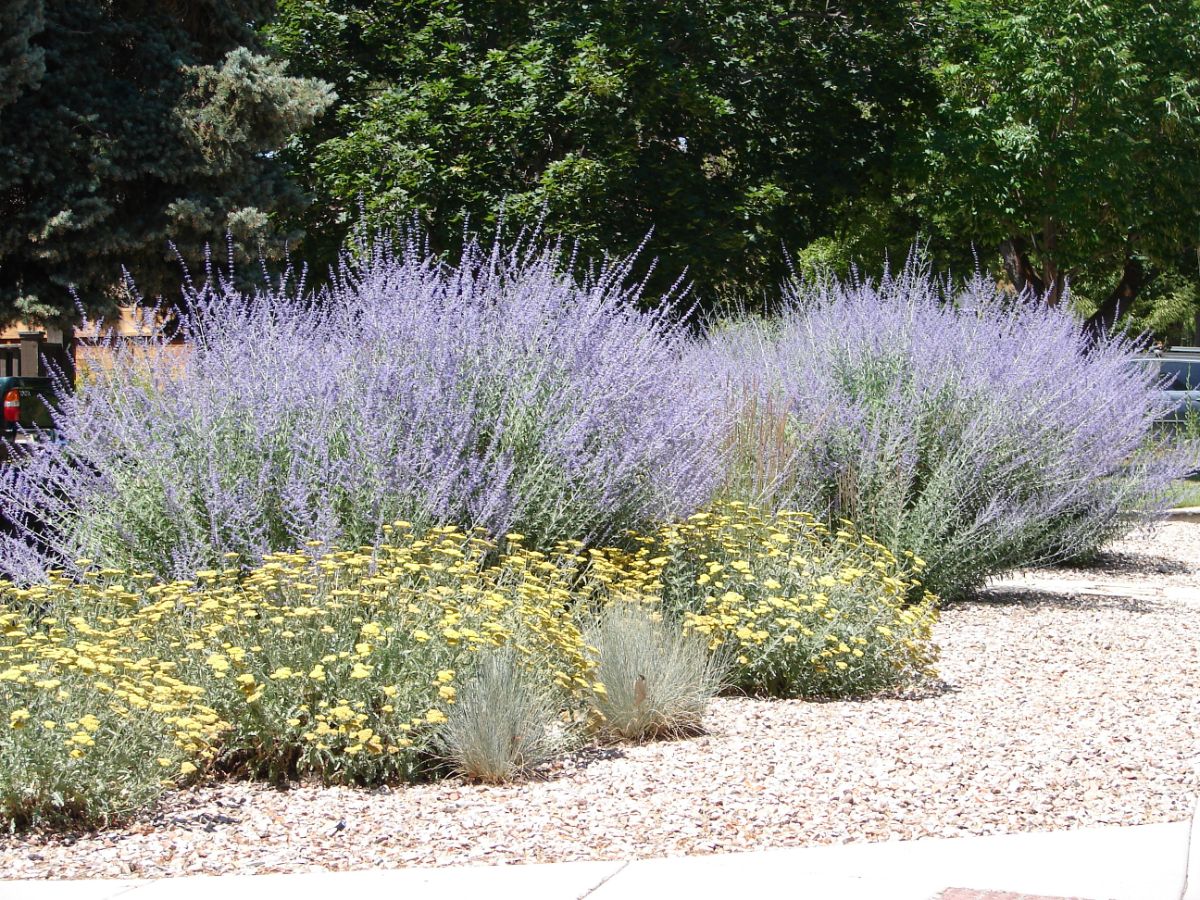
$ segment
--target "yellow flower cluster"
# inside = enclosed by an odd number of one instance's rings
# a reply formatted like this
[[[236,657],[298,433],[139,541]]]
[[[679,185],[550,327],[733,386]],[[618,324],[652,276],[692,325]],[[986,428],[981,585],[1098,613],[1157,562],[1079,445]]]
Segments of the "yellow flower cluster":
[[[114,722],[132,716],[155,717],[181,752],[201,757],[209,753],[222,724],[214,710],[203,702],[204,689],[177,678],[177,664],[147,651],[152,629],[163,613],[162,604],[153,602],[132,615],[125,607],[130,598],[125,592],[82,590],[81,595],[96,598],[99,607],[106,598],[115,601],[115,608],[88,611],[86,603],[60,604],[64,596],[76,600],[74,589],[61,579],[26,591],[9,590],[0,615],[0,700],[11,709],[10,719],[14,727],[32,725],[44,732],[37,740],[62,743],[71,758],[81,758],[96,742],[94,736],[104,725],[106,733],[120,733]],[[95,697],[96,707],[63,716],[61,710],[75,710],[80,692]],[[39,609],[64,610],[65,615],[46,615],[34,622],[26,611]],[[29,713],[30,707],[39,711],[37,717]]]
[[[278,779],[310,773],[331,781],[372,781],[409,775],[432,732],[456,698],[455,673],[467,653],[511,643],[532,669],[552,672],[560,688],[580,695],[591,684],[581,634],[570,614],[575,555],[552,561],[546,554],[522,548],[519,536],[511,534],[503,546],[449,527],[416,534],[407,523],[395,523],[382,546],[321,554],[320,548],[273,555],[248,573],[234,567],[199,571],[194,580],[164,583],[111,569],[94,570],[80,583],[59,576],[32,588],[0,587],[0,710],[9,710],[8,732],[35,726],[60,735],[73,757],[112,750],[51,712],[68,699],[62,679],[79,676],[104,695],[103,706],[89,712],[113,725],[105,733],[119,735],[123,718],[149,711],[170,735],[187,774],[209,765]]]
[[[730,502],[694,515],[681,523],[663,527],[634,554],[607,552],[599,572],[611,597],[651,594],[680,617],[685,627],[708,636],[712,650],[722,649],[733,657],[735,682],[749,690],[787,696],[838,696],[861,695],[887,689],[932,673],[936,655],[931,632],[936,619],[936,598],[920,590],[919,575],[925,563],[910,554],[902,561],[882,545],[845,522],[833,532],[807,512],[784,511],[771,515],[741,502]]]
[[[602,603],[633,601],[656,605],[665,619],[708,637],[712,649],[730,658],[736,683],[755,691],[795,696],[860,694],[888,688],[929,671],[936,655],[931,642],[934,600],[918,590],[919,559],[900,560],[848,524],[832,533],[807,513],[768,514],[733,502],[627,540],[622,548],[593,549],[567,542],[546,553],[526,548],[519,533],[495,540],[449,527],[419,531],[403,521],[387,526],[380,546],[331,551],[318,545],[270,556],[253,569],[242,570],[231,555],[226,567],[202,570],[191,580],[167,581],[77,561],[89,573],[80,580],[54,574],[43,584],[23,588],[0,581],[0,758],[0,822],[33,821],[39,803],[84,809],[104,798],[127,806],[170,784],[198,778],[210,770],[279,780],[313,776],[328,782],[372,783],[413,777],[459,696],[461,674],[473,671],[476,651],[507,645],[530,672],[555,683],[567,705],[592,701],[606,689],[596,678],[595,650],[584,645],[579,612]]]

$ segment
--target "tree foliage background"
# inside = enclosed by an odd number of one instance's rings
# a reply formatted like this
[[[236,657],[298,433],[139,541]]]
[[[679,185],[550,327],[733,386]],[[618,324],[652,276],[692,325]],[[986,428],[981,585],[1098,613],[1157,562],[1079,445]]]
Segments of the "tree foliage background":
[[[227,234],[241,259],[280,253],[289,225],[282,217],[299,210],[303,196],[273,154],[291,134],[311,123],[333,98],[327,85],[286,74],[284,62],[262,55],[254,25],[269,18],[273,4],[257,0],[0,0],[0,305],[0,319],[71,320],[76,313],[72,292],[94,313],[110,312],[122,295],[123,265],[147,295],[177,296],[182,271],[175,251],[192,264],[201,261],[206,243],[224,244]]]
[[[1120,304],[1131,305],[1150,277],[1172,271],[1183,248],[1200,240],[1200,8],[1193,0],[998,0],[954,0],[938,12],[931,55],[940,95],[939,109],[923,145],[930,189],[926,191],[927,219],[937,227],[1000,253],[1006,274],[1018,289],[1028,286],[1054,303],[1072,276],[1110,327]]]
[[[319,276],[359,226],[389,228],[417,217],[439,251],[459,247],[463,232],[536,224],[579,245],[583,258],[632,251],[648,238],[642,259],[657,265],[649,288],[659,291],[684,276],[709,308],[733,300],[753,306],[775,289],[786,271],[874,271],[917,246],[931,266],[962,276],[977,265],[1031,297],[1056,303],[1065,295],[1095,327],[1148,328],[1172,341],[1195,339],[1200,315],[1200,0],[576,0],[166,0],[0,0],[0,318],[72,315],[71,288],[96,309],[120,299],[120,267],[126,265],[145,294],[172,296],[180,275],[171,241],[190,262],[230,233],[239,260],[277,256],[288,242]]]
[[[837,209],[886,183],[897,138],[919,121],[931,97],[912,7],[902,2],[735,0],[408,0],[281,0],[270,38],[296,71],[336,84],[339,100],[335,113],[294,145],[290,157],[303,184],[319,198],[308,220],[310,257],[326,257],[344,238],[362,203],[368,222],[385,226],[415,212],[442,248],[455,246],[466,223],[487,231],[503,215],[511,225],[545,219],[546,230],[578,241],[584,255],[631,252],[654,229],[644,256],[657,259],[659,288],[686,273],[704,298],[776,284],[785,271],[784,247],[800,247],[832,228]]]
[[[1200,295],[1200,5],[1195,0],[942,0],[921,5],[925,66],[933,80],[937,101],[932,115],[905,136],[888,203],[847,209],[839,229],[802,254],[810,265],[846,268],[850,261],[869,267],[887,251],[902,254],[918,232],[931,264],[963,271],[979,262],[1017,290],[1057,303],[1069,283],[1073,302],[1096,328],[1112,328],[1120,312],[1128,328],[1195,340]]]

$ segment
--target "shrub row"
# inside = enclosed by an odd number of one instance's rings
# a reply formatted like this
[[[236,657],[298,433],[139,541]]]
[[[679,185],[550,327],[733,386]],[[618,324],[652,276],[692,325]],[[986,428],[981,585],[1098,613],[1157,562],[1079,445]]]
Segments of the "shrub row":
[[[317,548],[271,556],[259,567],[202,570],[191,579],[173,581],[80,563],[82,579],[53,576],[43,585],[2,588],[0,655],[0,817],[12,828],[37,822],[94,824],[129,813],[169,786],[216,774],[357,784],[408,781],[451,767],[489,781],[510,777],[565,747],[588,725],[601,734],[636,740],[697,730],[708,698],[726,684],[783,696],[839,696],[898,687],[923,676],[933,658],[930,606],[904,607],[912,569],[851,531],[831,536],[805,516],[768,516],[741,505],[716,508],[639,540],[637,551],[560,545],[548,553],[526,547],[516,533],[499,543],[449,527],[418,531],[404,522],[388,526],[384,543],[352,552]]]
[[[215,277],[186,295],[184,316],[146,342],[114,344],[110,365],[96,368],[78,392],[63,397],[59,424],[64,443],[0,475],[0,502],[21,533],[0,547],[0,569],[19,579],[39,578],[52,566],[72,570],[75,557],[172,577],[219,565],[228,552],[249,563],[315,539],[352,548],[379,540],[382,525],[395,519],[524,534],[542,550],[565,538],[595,542],[691,511],[709,500],[719,473],[711,448],[718,440],[719,421],[677,363],[685,337],[669,303],[655,312],[638,312],[627,264],[610,264],[578,283],[563,274],[556,249],[521,245],[510,251],[469,246],[457,267],[442,266],[416,242],[380,243],[344,263],[333,288],[314,298],[286,280],[272,291],[245,297]],[[182,336],[184,351],[168,341]]]
[[[1065,309],[1013,305],[978,279],[952,294],[912,267],[877,284],[793,284],[779,317],[688,336],[670,303],[646,313],[624,262],[572,281],[556,248],[468,248],[459,266],[444,267],[416,241],[381,242],[345,261],[332,289],[314,297],[284,280],[272,291],[245,297],[215,277],[187,294],[180,354],[160,329],[144,345],[121,344],[56,413],[64,440],[0,470],[0,504],[14,531],[0,537],[0,730],[0,814],[14,828],[37,821],[94,823],[129,813],[167,786],[219,774],[360,784],[408,780],[452,769],[486,780],[508,779],[571,745],[584,730],[622,740],[691,733],[718,686],[777,696],[848,697],[893,690],[931,674],[936,594],[958,599],[1005,569],[1088,553],[1162,506],[1171,480],[1197,464],[1196,444],[1169,449],[1152,436],[1158,409],[1152,375],[1122,338],[1089,346]]]
[[[767,507],[817,510],[828,523],[847,517],[895,552],[913,551],[927,561],[924,586],[946,601],[961,598],[1002,572],[1086,555],[1164,509],[1170,484],[1196,464],[1200,443],[1170,447],[1156,436],[1155,421],[1165,412],[1152,367],[1136,364],[1137,344],[1120,335],[1092,345],[1069,309],[1014,300],[978,276],[953,292],[913,265],[876,283],[826,281],[790,284],[780,314],[768,322],[743,322],[694,347],[687,360],[696,381],[723,387],[732,424],[728,484],[733,494]]]
[[[332,288],[314,297],[286,279],[272,290],[245,297],[215,276],[186,293],[184,313],[170,334],[158,329],[148,343],[114,345],[113,361],[63,402],[58,422],[66,442],[0,472],[0,503],[15,532],[0,536],[0,573],[28,583],[85,556],[106,566],[176,577],[223,565],[227,553],[248,565],[315,539],[346,548],[375,543],[391,520],[523,533],[541,551],[564,539],[596,545],[695,511],[716,498],[739,499],[774,509],[811,509],[829,524],[848,517],[898,555],[910,549],[928,561],[927,587],[948,600],[964,595],[999,571],[1089,552],[1162,507],[1171,480],[1198,464],[1196,451],[1147,452],[1158,407],[1151,370],[1132,364],[1136,347],[1121,337],[1090,346],[1068,309],[1033,304],[1016,306],[979,278],[951,293],[914,266],[875,283],[792,284],[778,317],[689,337],[671,297],[646,313],[627,262],[611,262],[579,281],[567,276],[558,248],[469,246],[459,266],[443,266],[416,240],[380,241],[345,261]],[[185,353],[167,342],[176,333],[187,339]]]

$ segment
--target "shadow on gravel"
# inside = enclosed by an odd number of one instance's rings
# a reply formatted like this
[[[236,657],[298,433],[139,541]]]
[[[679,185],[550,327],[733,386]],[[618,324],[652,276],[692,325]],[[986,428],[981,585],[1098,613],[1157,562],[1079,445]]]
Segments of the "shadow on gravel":
[[[553,761],[535,772],[536,780],[551,781],[577,771],[582,771],[596,764],[625,758],[626,754],[620,747],[591,745],[574,751]]]
[[[1114,551],[1101,551],[1086,560],[1075,560],[1047,567],[1046,571],[1058,574],[1068,574],[1072,572],[1086,573],[1091,576],[1100,575],[1122,576],[1127,575],[1143,576],[1152,574],[1171,575],[1189,574],[1196,571],[1195,567],[1183,561],[1164,556],[1136,553],[1125,553]]]
[[[906,701],[923,701],[936,699],[948,694],[958,693],[962,690],[960,687],[939,677],[935,677],[916,685],[910,686],[890,694],[883,694],[881,699],[892,699]],[[863,698],[869,700],[878,698]]]
[[[1150,599],[1113,595],[1104,595],[1089,593],[1075,593],[1019,588],[988,588],[977,593],[974,598],[956,602],[953,606],[969,607],[973,605],[993,607],[1002,606],[1036,609],[1040,608],[1079,611],[1103,609],[1142,614],[1160,611],[1164,604]]]

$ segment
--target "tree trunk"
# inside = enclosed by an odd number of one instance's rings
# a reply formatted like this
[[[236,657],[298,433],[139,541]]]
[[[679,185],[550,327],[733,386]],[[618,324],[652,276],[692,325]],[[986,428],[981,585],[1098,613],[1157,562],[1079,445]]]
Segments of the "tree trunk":
[[[999,250],[1004,262],[1004,268],[1019,297],[1024,297],[1027,291],[1032,293],[1035,298],[1040,298],[1045,292],[1045,284],[1030,262],[1025,242],[1021,237],[1014,237],[1001,243]]]
[[[1042,243],[1039,249],[1039,254],[1043,262],[1043,284],[1045,289],[1043,295],[1046,304],[1050,306],[1057,306],[1064,292],[1065,282],[1065,274],[1057,265],[1057,225],[1053,218],[1047,217],[1043,223],[1042,236]]]
[[[1111,333],[1120,316],[1129,310],[1145,282],[1145,272],[1140,260],[1130,257],[1125,262],[1123,274],[1117,286],[1099,308],[1084,324],[1084,330],[1092,343],[1096,342]]]
[[[1053,262],[1048,260],[1044,267],[1045,272],[1043,282],[1047,286],[1043,296],[1047,306],[1057,306],[1065,291],[1066,282],[1065,275]]]

